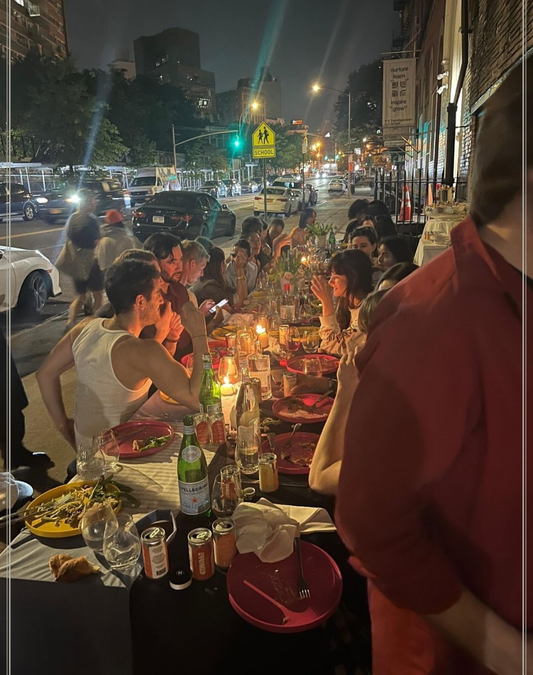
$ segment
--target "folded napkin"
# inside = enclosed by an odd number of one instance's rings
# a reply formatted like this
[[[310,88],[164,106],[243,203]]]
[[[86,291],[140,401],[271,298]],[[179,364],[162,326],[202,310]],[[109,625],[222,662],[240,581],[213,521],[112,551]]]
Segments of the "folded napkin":
[[[294,538],[301,533],[322,532],[335,531],[335,526],[326,511],[322,508],[302,507],[283,505],[275,505],[262,497],[257,503],[253,504],[242,502],[236,509],[232,517],[236,525],[237,541],[237,548],[240,553],[254,552],[263,562],[277,562],[286,558],[292,553],[294,545]]]

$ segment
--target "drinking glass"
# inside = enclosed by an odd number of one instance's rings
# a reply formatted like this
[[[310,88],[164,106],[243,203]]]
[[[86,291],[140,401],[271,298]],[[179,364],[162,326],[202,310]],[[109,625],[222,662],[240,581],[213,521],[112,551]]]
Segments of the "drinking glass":
[[[290,352],[296,352],[299,350],[301,341],[300,334],[298,328],[294,327],[290,327],[288,332],[287,339],[285,347]]]
[[[135,525],[131,516],[120,512],[114,519],[107,520],[104,532],[103,551],[104,555],[111,568],[118,570],[125,570],[133,566],[138,562],[141,550],[141,545],[140,538]]]
[[[307,353],[316,353],[320,344],[320,337],[318,331],[314,330],[304,330],[302,333],[302,337],[301,341],[303,349]]]
[[[97,449],[101,451],[105,460],[106,470],[106,475],[114,472],[117,468],[120,457],[120,449],[114,430],[109,430],[96,437],[95,442]]]
[[[280,302],[280,318],[285,321],[295,322],[297,318],[296,303],[297,298],[295,296],[287,295],[283,296]]]
[[[105,475],[105,459],[100,449],[98,448],[93,439],[92,444],[78,444],[76,466],[77,475],[83,480],[97,480],[103,475]]]
[[[316,357],[309,358],[303,359],[303,371],[305,375],[317,376],[318,377],[322,376],[322,368],[320,358]]]
[[[238,478],[234,475],[220,475],[215,477],[212,488],[212,497],[211,506],[214,513],[220,518],[227,518],[232,516],[239,503],[243,502],[242,488],[240,482],[240,477]]]
[[[95,504],[85,511],[80,522],[80,528],[84,541],[89,548],[95,551],[102,551],[104,538],[105,528],[108,521],[117,519],[111,506],[107,504]]]
[[[257,472],[259,468],[259,449],[260,441],[258,421],[255,421],[250,427],[239,426],[237,436],[237,443],[235,453],[235,457],[237,465],[244,474],[253,474]]]
[[[261,382],[261,395],[263,401],[272,397],[271,379],[270,356],[266,354],[256,354],[250,356],[248,360],[250,375],[252,377],[257,377]]]
[[[228,378],[227,382],[232,385],[237,383],[239,380],[239,371],[237,361],[234,356],[223,356],[220,360],[218,372],[218,381],[222,384],[226,381],[225,378]]]

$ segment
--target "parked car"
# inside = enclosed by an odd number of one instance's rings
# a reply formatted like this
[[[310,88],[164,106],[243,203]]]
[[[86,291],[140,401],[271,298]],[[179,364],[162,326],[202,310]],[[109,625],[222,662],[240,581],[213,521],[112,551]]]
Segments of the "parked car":
[[[226,179],[222,181],[226,185],[227,191],[227,196],[241,196],[242,192],[241,184],[235,179]]]
[[[329,182],[328,187],[328,193],[339,192],[344,194],[347,190],[347,185],[345,180],[341,177],[342,178],[334,178]]]
[[[241,183],[241,186],[242,192],[253,193],[257,192],[261,188],[260,187],[257,181],[253,180],[249,180]]]
[[[282,186],[272,186],[266,188],[267,194],[267,214],[283,215],[287,217],[298,210],[299,196],[292,190]],[[264,188],[259,195],[254,198],[254,215],[257,216],[264,212]]]
[[[218,199],[227,196],[227,188],[224,182],[217,180],[207,181],[201,185],[200,190],[203,192],[205,192]]]
[[[39,205],[37,200],[22,184],[16,183],[0,183],[0,223],[7,214],[9,201],[12,216],[21,216],[27,221],[33,220],[39,210]]]
[[[120,182],[112,179],[100,180],[85,180],[80,186],[67,184],[44,193],[36,198],[39,206],[39,212],[49,223],[61,218],[67,219],[77,208],[79,201],[77,192],[80,187],[92,190],[96,196],[97,204],[95,215],[103,215],[112,208],[125,213],[124,193]]]
[[[132,207],[139,203],[142,203],[158,192],[169,189],[169,181],[174,177],[175,173],[173,167],[144,167],[138,169],[135,177],[129,188],[125,193],[130,196],[130,202]]]
[[[298,204],[297,209],[302,210],[302,199],[305,194],[305,203],[309,205],[310,199],[310,192],[307,186],[304,186],[302,181],[300,179],[284,176],[276,179],[273,183],[273,187],[280,187],[282,186],[290,189],[298,195]]]
[[[204,192],[184,191],[160,192],[132,213],[133,234],[144,242],[151,234],[162,231],[174,233],[181,238],[193,239],[200,235],[212,238],[225,235],[230,236],[234,234],[236,223],[236,217],[226,204],[222,204],[212,196]]]
[[[42,312],[49,297],[55,297],[61,293],[59,282],[59,272],[49,259],[36,250],[28,250],[11,247],[0,246],[0,311],[6,311],[15,307],[29,315],[37,315]],[[11,278],[11,285],[7,282]]]

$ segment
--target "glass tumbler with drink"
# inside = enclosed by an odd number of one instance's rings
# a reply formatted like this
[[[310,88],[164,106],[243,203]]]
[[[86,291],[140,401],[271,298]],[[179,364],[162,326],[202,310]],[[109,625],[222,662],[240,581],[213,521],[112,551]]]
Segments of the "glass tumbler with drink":
[[[249,475],[256,473],[259,468],[260,437],[259,428],[259,422],[258,420],[249,426],[239,426],[237,434],[237,444],[235,453],[235,457],[237,465],[242,472]]]
[[[84,541],[89,548],[95,551],[102,551],[103,547],[105,529],[108,521],[117,519],[112,508],[109,504],[97,503],[86,509],[80,522],[80,528]]]
[[[116,570],[126,570],[132,567],[138,562],[141,551],[141,544],[139,534],[131,516],[120,512],[115,518],[107,521],[105,527],[103,545],[103,552],[107,561],[112,568]]]
[[[262,400],[266,400],[272,397],[271,379],[270,356],[265,354],[250,355],[248,360],[250,375],[259,379],[261,383],[261,396]]]

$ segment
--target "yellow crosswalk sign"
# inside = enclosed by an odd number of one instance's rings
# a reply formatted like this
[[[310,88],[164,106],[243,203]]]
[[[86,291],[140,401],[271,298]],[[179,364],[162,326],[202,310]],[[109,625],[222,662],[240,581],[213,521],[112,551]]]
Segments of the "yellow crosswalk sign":
[[[276,156],[276,148],[275,150],[276,137],[275,133],[269,125],[262,121],[258,126],[253,133],[252,140],[253,158],[267,158]]]

